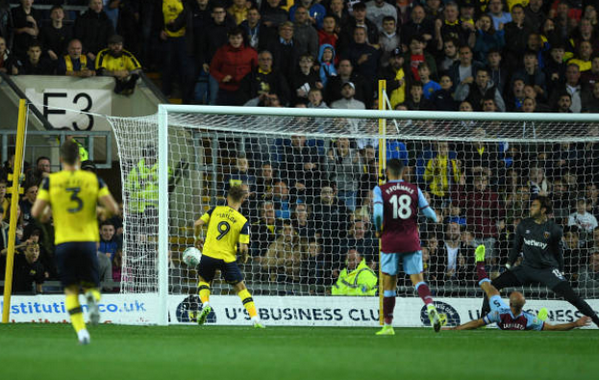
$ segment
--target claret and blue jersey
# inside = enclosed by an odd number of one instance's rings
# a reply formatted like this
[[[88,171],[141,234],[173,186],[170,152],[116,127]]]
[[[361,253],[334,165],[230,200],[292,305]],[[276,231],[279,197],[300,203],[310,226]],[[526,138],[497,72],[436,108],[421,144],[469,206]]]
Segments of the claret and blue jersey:
[[[508,305],[503,301],[499,295],[496,295],[490,298],[491,312],[482,318],[486,325],[494,323],[502,330],[534,330],[541,331],[545,323],[538,318],[538,317],[524,311],[523,311],[518,315],[514,315]]]

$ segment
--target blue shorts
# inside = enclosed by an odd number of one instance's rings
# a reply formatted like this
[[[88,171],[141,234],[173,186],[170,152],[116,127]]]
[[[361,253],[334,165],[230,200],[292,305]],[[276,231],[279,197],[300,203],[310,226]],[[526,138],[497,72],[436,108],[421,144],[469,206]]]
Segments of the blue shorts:
[[[221,259],[218,259],[203,255],[198,268],[198,275],[207,282],[209,283],[214,279],[216,270],[220,270],[226,282],[233,285],[243,281],[243,276],[236,262],[232,262],[228,263]]]
[[[60,244],[55,247],[55,260],[59,277],[63,286],[78,285],[82,285],[88,287],[99,287],[99,274],[96,242],[70,242]]]
[[[400,257],[402,258],[403,268],[404,272],[409,275],[423,273],[422,252],[417,250],[416,252],[406,253],[383,253],[382,251],[381,267],[382,272],[389,275],[397,275],[399,271],[399,263]]]

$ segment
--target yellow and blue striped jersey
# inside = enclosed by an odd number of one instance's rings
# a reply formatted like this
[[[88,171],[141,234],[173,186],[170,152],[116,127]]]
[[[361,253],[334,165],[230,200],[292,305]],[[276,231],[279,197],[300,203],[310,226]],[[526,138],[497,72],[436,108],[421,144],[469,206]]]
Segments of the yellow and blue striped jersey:
[[[226,206],[217,206],[204,214],[201,218],[208,226],[206,238],[204,245],[202,254],[214,258],[223,260],[226,262],[236,262],[237,243],[249,244],[249,225],[248,221],[242,214],[230,207]]]
[[[37,197],[51,204],[55,231],[55,245],[70,242],[99,242],[99,230],[96,210],[98,199],[110,193],[104,182],[93,173],[81,170],[71,171],[62,171],[51,174],[44,180]]]

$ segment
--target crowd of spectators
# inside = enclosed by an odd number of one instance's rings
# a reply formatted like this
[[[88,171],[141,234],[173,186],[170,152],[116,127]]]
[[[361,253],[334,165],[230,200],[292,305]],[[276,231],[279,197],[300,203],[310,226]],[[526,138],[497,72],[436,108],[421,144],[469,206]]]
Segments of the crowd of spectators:
[[[101,52],[115,44],[126,47],[145,69],[160,70],[163,91],[168,97],[177,93],[186,103],[360,109],[376,107],[377,79],[387,79],[387,93],[393,109],[413,110],[509,112],[597,112],[599,108],[599,27],[596,2],[575,0],[387,1],[302,0],[230,1],[202,0],[97,0],[68,2],[89,7],[78,16],[55,5],[47,15],[35,9],[34,0],[24,0],[10,11],[6,1],[0,1],[0,70],[11,75],[48,72],[85,77],[96,75]],[[423,223],[421,230],[426,276],[435,285],[473,286],[472,248],[485,243],[491,273],[499,271],[507,256],[515,226],[527,215],[528,202],[538,194],[550,194],[554,203],[553,217],[564,226],[565,273],[576,285],[597,287],[599,255],[599,194],[597,190],[599,147],[597,143],[527,144],[388,141],[389,155],[406,160],[407,178],[420,186],[439,215],[439,223]],[[314,283],[328,288],[336,281],[351,250],[354,269],[360,257],[375,271],[378,251],[370,217],[370,194],[378,179],[375,143],[351,139],[309,140],[299,135],[274,142],[273,154],[266,157],[249,149],[235,158],[236,166],[226,174],[223,190],[230,184],[246,183],[251,197],[243,210],[252,223],[250,277],[284,283]],[[27,205],[34,193],[29,187],[22,199],[23,228],[27,231]],[[485,137],[485,128],[467,125],[473,136]],[[112,264],[120,260],[119,254],[104,244]]]
[[[596,37],[599,25],[595,2],[579,0],[447,0],[371,0],[367,2],[336,0],[82,0],[61,1],[19,0],[11,10],[7,0],[0,2],[0,70],[12,74],[49,74],[91,76],[98,72],[121,79],[124,74],[102,69],[100,52],[110,47],[110,42],[118,41],[128,49],[123,51],[146,68],[161,71],[162,91],[168,96],[178,95],[184,102],[224,105],[271,105],[274,95],[281,106],[299,105],[338,108],[370,108],[375,104],[377,79],[385,79],[392,108],[414,110],[467,110],[497,112],[594,112],[599,110],[599,46]],[[88,6],[85,12],[65,11],[59,4]],[[310,92],[319,93],[323,101],[317,105],[310,101]],[[36,9],[36,4],[55,4],[50,11]],[[113,57],[124,53],[112,50]]]
[[[503,271],[513,243],[514,231],[522,218],[528,217],[530,201],[539,195],[548,195],[554,202],[550,217],[564,227],[563,250],[566,277],[582,290],[596,294],[598,274],[595,255],[599,255],[599,191],[594,183],[599,179],[599,171],[594,163],[599,149],[597,143],[485,143],[474,141],[467,142],[387,141],[387,158],[400,158],[407,164],[404,179],[419,185],[438,217],[438,223],[419,220],[426,278],[440,294],[466,294],[475,289],[474,250],[480,243],[487,247],[487,265],[492,277]],[[252,144],[234,160],[223,187],[242,184],[247,187],[249,198],[241,210],[251,222],[251,259],[246,271],[252,280],[278,284],[314,285],[315,291],[330,291],[349,261],[355,269],[362,259],[370,270],[378,271],[378,243],[372,223],[372,189],[378,184],[378,147],[366,144],[364,140],[344,138],[321,140],[294,134],[289,138],[272,139],[271,155],[265,155]],[[473,137],[485,133],[481,127],[472,130]]]
[[[30,215],[31,208],[37,197],[39,187],[44,179],[51,173],[53,168],[50,158],[41,156],[36,159],[35,165],[25,162],[21,183],[22,193],[18,194],[17,217],[12,289],[13,294],[40,294],[46,291],[55,292],[60,291],[59,280],[54,257],[54,228],[52,223],[41,223]],[[104,292],[118,292],[121,279],[123,221],[119,215],[101,223],[99,229],[98,257],[100,281]],[[0,281],[5,281],[6,259],[8,248],[11,193],[7,191],[8,182],[12,185],[14,165],[14,152],[0,169]],[[83,161],[82,169],[95,172],[96,168],[92,161]]]

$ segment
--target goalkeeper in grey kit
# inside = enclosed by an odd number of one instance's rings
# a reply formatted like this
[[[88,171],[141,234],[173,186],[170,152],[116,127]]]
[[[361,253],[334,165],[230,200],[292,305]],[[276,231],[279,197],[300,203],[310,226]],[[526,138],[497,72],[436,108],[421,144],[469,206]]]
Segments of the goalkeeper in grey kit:
[[[492,285],[498,289],[515,286],[520,286],[535,283],[539,283],[544,285],[577,308],[581,313],[592,318],[594,323],[599,327],[599,318],[587,302],[577,295],[563,275],[564,263],[561,243],[563,232],[561,227],[552,220],[547,219],[547,214],[552,212],[551,200],[544,196],[540,196],[532,201],[530,208],[530,217],[522,220],[516,229],[513,247],[508,259],[508,270],[492,281]],[[482,315],[486,315],[490,310],[486,296],[483,305]],[[520,265],[513,266],[522,251],[523,259]]]

